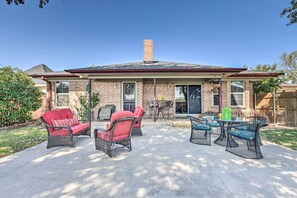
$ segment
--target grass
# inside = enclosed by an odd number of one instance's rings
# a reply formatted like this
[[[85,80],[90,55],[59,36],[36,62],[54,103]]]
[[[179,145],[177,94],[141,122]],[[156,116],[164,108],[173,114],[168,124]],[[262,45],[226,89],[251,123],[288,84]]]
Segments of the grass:
[[[265,139],[272,142],[276,143],[289,148],[294,149],[292,150],[297,150],[297,129],[279,129],[275,130],[269,130],[261,131],[261,136]]]
[[[0,131],[0,157],[8,156],[9,155],[16,152],[20,151],[38,144],[46,140],[47,138],[47,133],[45,129],[42,125],[37,125],[39,126],[32,126],[22,127],[18,129],[10,130],[4,130]]]

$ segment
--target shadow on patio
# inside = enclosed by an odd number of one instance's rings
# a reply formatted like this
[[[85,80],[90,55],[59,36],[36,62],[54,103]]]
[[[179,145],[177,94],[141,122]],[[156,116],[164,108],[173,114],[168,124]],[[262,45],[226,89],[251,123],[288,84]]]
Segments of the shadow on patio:
[[[190,129],[186,128],[175,128],[161,122],[157,123],[146,122],[143,131],[144,136],[132,138],[132,151],[120,150],[116,153],[116,158],[111,158],[102,152],[95,150],[93,138],[80,137],[76,143],[76,148],[64,147],[58,147],[47,149],[44,143],[0,160],[0,175],[1,179],[0,186],[0,192],[8,197],[59,197],[63,196],[68,197],[94,196],[99,197],[159,197],[163,196],[174,197],[198,197],[202,196],[215,197],[297,197],[297,152],[265,141],[262,150],[265,158],[260,160],[250,160],[241,158],[226,152],[224,147],[214,144],[207,146],[196,145],[189,142]],[[99,123],[102,127],[105,123]]]

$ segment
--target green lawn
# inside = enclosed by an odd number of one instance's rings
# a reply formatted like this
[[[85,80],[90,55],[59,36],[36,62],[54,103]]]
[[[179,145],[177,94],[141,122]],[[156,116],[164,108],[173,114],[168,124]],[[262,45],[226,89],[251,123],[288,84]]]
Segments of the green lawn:
[[[261,136],[265,139],[267,140],[281,145],[292,149],[295,150],[297,150],[297,129],[295,130],[283,129],[279,129],[277,130],[269,130],[261,131]]]
[[[47,139],[47,133],[45,129],[42,125],[37,125],[39,126],[34,126],[22,127],[18,129],[10,130],[0,130],[0,157],[3,157],[11,154],[25,149],[31,147],[44,141]]]

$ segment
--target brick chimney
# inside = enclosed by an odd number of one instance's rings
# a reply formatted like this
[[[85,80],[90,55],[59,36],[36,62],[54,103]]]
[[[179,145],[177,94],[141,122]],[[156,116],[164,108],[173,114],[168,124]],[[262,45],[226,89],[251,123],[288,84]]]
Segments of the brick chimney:
[[[154,48],[153,44],[153,40],[144,40],[144,61],[142,62],[149,64],[154,62],[154,58],[153,49]]]

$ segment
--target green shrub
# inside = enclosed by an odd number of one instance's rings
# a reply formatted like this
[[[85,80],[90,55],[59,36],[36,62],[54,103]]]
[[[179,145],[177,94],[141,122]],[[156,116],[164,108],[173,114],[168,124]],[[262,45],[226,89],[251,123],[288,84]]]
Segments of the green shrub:
[[[88,120],[88,96],[87,94],[83,94],[78,98],[80,105],[79,107],[75,107],[75,109],[77,112],[78,117],[82,120]],[[100,100],[99,97],[99,93],[93,93],[91,97],[91,108],[92,110],[95,106],[96,107]]]
[[[9,126],[14,124],[23,123],[31,119],[31,113],[41,107],[42,101],[41,97],[42,93],[39,88],[35,87],[33,82],[31,78],[26,74],[20,70],[16,68],[8,67],[0,68],[0,126]]]

